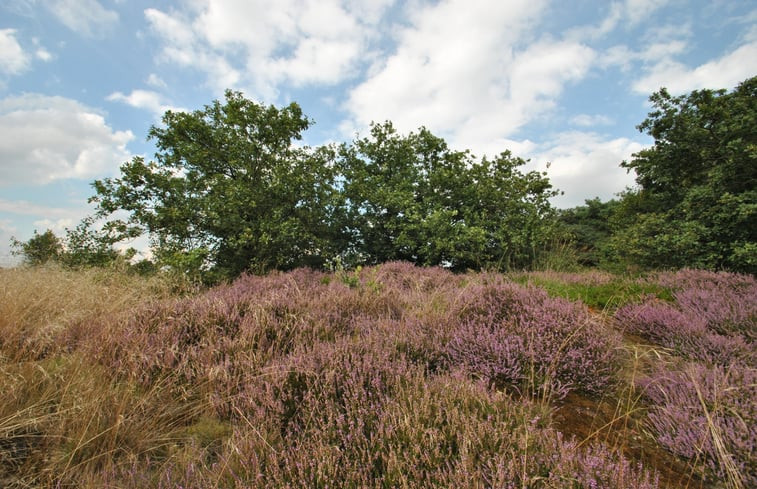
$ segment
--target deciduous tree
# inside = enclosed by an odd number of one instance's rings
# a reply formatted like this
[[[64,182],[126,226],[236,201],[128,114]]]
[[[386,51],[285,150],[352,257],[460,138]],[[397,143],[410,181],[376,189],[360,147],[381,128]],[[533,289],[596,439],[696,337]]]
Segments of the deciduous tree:
[[[697,267],[718,269],[722,268],[757,273],[757,76],[743,82],[731,92],[724,90],[697,90],[683,96],[673,96],[664,88],[650,97],[654,109],[637,128],[655,138],[654,146],[635,154],[633,160],[622,163],[623,167],[636,172],[638,189],[626,195],[616,218],[619,225],[612,243],[617,254],[642,265],[653,267]]]

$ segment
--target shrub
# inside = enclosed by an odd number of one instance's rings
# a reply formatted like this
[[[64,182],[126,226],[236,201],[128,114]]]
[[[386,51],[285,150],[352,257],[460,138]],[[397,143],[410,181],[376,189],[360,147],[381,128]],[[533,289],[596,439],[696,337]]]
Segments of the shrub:
[[[564,397],[569,390],[577,389],[597,394],[610,385],[618,366],[619,337],[595,321],[584,306],[562,299],[549,297],[543,290],[518,286],[495,277],[486,277],[481,284],[471,285],[462,293],[457,305],[459,324],[446,347],[451,364],[460,365],[494,385],[510,384],[533,395],[554,395],[558,398]]]
[[[648,417],[650,425],[660,443],[674,453],[690,460],[704,470],[706,476],[712,481],[730,481],[733,487],[755,487],[757,483],[757,390],[757,369],[740,366],[725,367],[707,367],[699,365],[691,365],[683,371],[675,372],[660,370],[642,382],[643,391],[653,404]]]
[[[734,363],[753,366],[757,365],[757,350],[754,345],[755,333],[757,329],[757,282],[751,277],[736,274],[689,270],[685,270],[674,273],[665,273],[651,279],[673,291],[673,302],[669,303],[650,298],[639,304],[627,305],[616,311],[615,317],[626,331],[637,334],[647,339],[673,349],[691,359],[724,366]]]

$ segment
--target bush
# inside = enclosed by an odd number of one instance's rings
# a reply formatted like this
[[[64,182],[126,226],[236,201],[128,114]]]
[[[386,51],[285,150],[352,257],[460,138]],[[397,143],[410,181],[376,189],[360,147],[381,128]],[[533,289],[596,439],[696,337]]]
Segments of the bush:
[[[740,366],[724,367],[707,367],[699,365],[692,365],[681,372],[659,371],[642,382],[643,391],[653,403],[648,419],[659,443],[676,454],[691,460],[693,464],[703,468],[707,478],[712,481],[722,480],[731,482],[731,487],[755,487],[757,483],[757,403],[757,369]]]

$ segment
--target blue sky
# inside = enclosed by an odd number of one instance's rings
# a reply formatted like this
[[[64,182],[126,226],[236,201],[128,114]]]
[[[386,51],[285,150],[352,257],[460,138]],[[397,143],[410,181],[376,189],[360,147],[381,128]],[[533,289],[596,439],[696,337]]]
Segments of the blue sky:
[[[117,175],[119,165],[137,155],[153,156],[154,148],[144,139],[151,124],[158,124],[164,110],[193,110],[222,97],[225,87],[243,91],[249,99],[280,105],[296,100],[316,123],[304,138],[309,145],[350,140],[372,121],[392,120],[402,132],[426,126],[458,149],[470,149],[477,155],[493,155],[507,149],[531,161],[524,169],[547,170],[554,186],[565,192],[553,202],[560,207],[572,207],[593,196],[607,200],[634,182],[618,164],[652,142],[634,128],[649,112],[648,96],[662,86],[677,94],[701,88],[730,88],[757,73],[757,7],[752,1],[634,0],[446,0],[442,1],[342,0],[184,0],[145,2],[137,0],[3,0],[0,4],[0,265],[10,264],[9,237],[25,240],[48,227],[60,234],[90,212],[91,180]]]

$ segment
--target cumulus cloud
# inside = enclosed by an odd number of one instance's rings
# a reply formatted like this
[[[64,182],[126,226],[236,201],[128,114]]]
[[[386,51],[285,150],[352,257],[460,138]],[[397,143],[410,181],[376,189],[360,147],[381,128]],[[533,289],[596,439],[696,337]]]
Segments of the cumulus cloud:
[[[757,73],[757,40],[743,45],[719,58],[710,61],[695,67],[690,67],[668,56],[663,56],[647,70],[647,74],[634,82],[632,86],[633,90],[640,93],[652,93],[665,86],[671,93],[682,94],[696,89],[709,88],[729,88],[750,77]]]
[[[592,49],[576,41],[541,38],[524,47],[523,40],[533,36],[532,30],[547,3],[540,1],[498,2],[450,0],[438,4],[428,5],[414,16],[413,22],[399,33],[397,49],[366,80],[351,91],[346,106],[356,127],[364,126],[371,121],[392,120],[399,129],[405,131],[424,125],[446,137],[456,146],[472,148],[476,153],[505,150],[500,144],[526,124],[553,108],[565,85],[585,76],[596,54]]]
[[[12,29],[0,29],[0,74],[13,75],[19,74],[27,70],[30,64],[30,56],[24,50],[16,39],[16,30]]]
[[[178,111],[187,111],[186,109],[175,107],[167,103],[162,95],[156,92],[147,90],[133,90],[130,94],[126,95],[121,92],[114,92],[107,97],[107,100],[121,102],[136,108],[144,109],[150,111],[159,119],[167,110]]]
[[[72,99],[34,94],[25,94],[20,96],[13,96],[0,100],[0,133],[4,134],[0,141],[0,185],[9,185],[25,183],[44,184],[57,180],[70,178],[87,179],[101,175],[113,173],[130,155],[125,146],[135,136],[129,131],[113,131],[100,113]]]
[[[564,194],[553,199],[553,203],[558,207],[567,208],[582,205],[587,198],[598,197],[602,200],[609,200],[627,187],[633,185],[635,176],[619,166],[622,161],[630,159],[632,155],[645,147],[641,144],[626,138],[617,138],[607,139],[593,132],[569,131],[560,134],[551,140],[540,145],[529,155],[531,159],[530,167],[547,172],[553,186],[564,191]]]
[[[50,0],[44,3],[50,11],[60,22],[73,31],[88,37],[99,37],[103,35],[117,23],[119,19],[118,13],[104,7],[96,0]]]
[[[164,11],[152,8],[145,10],[145,16],[152,30],[162,41],[161,60],[196,69],[206,74],[209,85],[217,91],[232,87],[248,88],[258,97],[271,100],[278,95],[278,85],[283,81],[297,86],[308,84],[334,84],[355,73],[355,69],[369,57],[369,40],[375,33],[375,26],[391,1],[341,0],[207,0],[189,4],[181,11]]]

